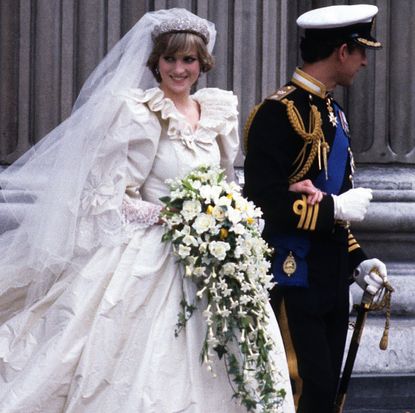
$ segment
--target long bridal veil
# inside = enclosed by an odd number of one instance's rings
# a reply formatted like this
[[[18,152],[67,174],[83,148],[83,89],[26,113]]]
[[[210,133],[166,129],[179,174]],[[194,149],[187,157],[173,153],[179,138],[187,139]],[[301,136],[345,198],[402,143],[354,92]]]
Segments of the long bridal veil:
[[[175,8],[147,13],[110,51],[86,81],[76,101],[71,115],[0,175],[0,249],[2,253],[0,257],[0,323],[19,307],[28,306],[45,293],[66,267],[76,265],[72,259],[76,245],[76,232],[82,217],[82,194],[86,185],[92,185],[86,178],[107,152],[117,153],[119,168],[125,167],[129,132],[128,128],[120,128],[116,142],[108,142],[104,139],[121,109],[122,101],[117,95],[121,91],[130,88],[144,89],[157,85],[146,63],[152,48],[151,33],[156,25],[173,18],[196,18],[193,14],[184,9]],[[116,245],[122,241],[120,209],[107,209],[103,206],[93,220],[95,242],[84,247],[84,254],[100,245]],[[113,197],[121,204],[123,187],[119,181],[115,193],[108,193],[105,182],[95,182],[93,190],[102,192],[104,196]],[[202,20],[208,25],[210,38],[208,47],[211,52],[217,35],[213,24]],[[112,176],[113,181],[117,182],[117,176]]]

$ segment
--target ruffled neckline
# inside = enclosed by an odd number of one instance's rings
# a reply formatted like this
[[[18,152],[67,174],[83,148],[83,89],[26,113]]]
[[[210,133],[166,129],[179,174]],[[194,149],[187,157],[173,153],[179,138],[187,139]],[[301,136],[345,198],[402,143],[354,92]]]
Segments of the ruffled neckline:
[[[218,134],[227,134],[234,125],[234,122],[230,122],[231,119],[237,120],[237,98],[232,92],[223,90],[216,88],[207,88],[201,89],[191,96],[200,106],[201,114],[195,131],[185,117],[179,112],[174,103],[170,98],[165,97],[163,92],[160,88],[156,87],[144,91],[140,89],[132,89],[128,91],[128,96],[138,103],[146,104],[151,111],[159,113],[162,119],[168,121],[167,133],[170,139],[180,139],[184,145],[190,149],[194,149],[194,145],[198,143],[207,143],[215,139]]]

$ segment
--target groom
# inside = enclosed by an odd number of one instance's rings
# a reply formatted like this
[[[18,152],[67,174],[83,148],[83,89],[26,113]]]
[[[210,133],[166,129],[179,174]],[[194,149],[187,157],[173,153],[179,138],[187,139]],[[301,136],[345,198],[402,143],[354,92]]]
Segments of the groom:
[[[307,12],[297,19],[297,24],[305,30],[300,47],[304,66],[296,69],[289,83],[277,91],[256,107],[247,124],[247,154],[245,162],[245,194],[263,210],[265,222],[264,237],[275,249],[272,271],[278,284],[271,292],[271,303],[279,321],[287,355],[297,412],[306,413],[332,413],[335,396],[340,374],[348,325],[349,307],[349,284],[355,280],[367,293],[375,294],[386,278],[386,267],[379,259],[368,259],[351,232],[350,222],[363,220],[372,195],[370,189],[353,187],[353,160],[350,144],[350,133],[346,115],[331,95],[336,86],[350,86],[359,70],[367,65],[366,49],[381,49],[381,44],[371,36],[372,24],[378,8],[371,5],[348,5],[325,7]]]

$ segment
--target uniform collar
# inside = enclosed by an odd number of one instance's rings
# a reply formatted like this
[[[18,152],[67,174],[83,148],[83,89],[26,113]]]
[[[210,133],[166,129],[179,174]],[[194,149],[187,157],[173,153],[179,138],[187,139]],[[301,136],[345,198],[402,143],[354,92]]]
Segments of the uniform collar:
[[[298,86],[315,95],[323,99],[327,96],[327,91],[325,85],[310,75],[306,73],[297,67],[292,77],[291,81]]]

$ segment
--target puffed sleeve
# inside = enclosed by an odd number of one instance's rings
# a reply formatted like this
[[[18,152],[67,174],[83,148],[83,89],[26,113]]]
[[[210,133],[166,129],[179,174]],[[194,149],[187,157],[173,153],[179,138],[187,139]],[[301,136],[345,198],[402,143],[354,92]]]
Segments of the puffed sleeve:
[[[151,170],[157,150],[160,137],[161,129],[157,116],[152,112],[144,102],[140,102],[136,96],[129,94],[119,95],[122,103],[115,119],[99,148],[97,157],[87,179],[81,195],[79,228],[77,244],[82,249],[90,249],[92,245],[112,245],[120,243],[126,237],[125,226],[134,223],[138,225],[140,220],[147,224],[155,219],[154,216],[158,215],[159,209],[141,200],[139,189],[146,179]],[[133,181],[137,189],[135,194],[129,194],[129,188]],[[133,197],[135,202],[130,202]]]
[[[228,110],[225,114],[225,123],[224,128],[218,136],[218,143],[221,154],[221,166],[226,172],[229,181],[235,180],[234,164],[239,148],[239,130],[237,104],[238,104],[237,97],[232,92],[222,91],[226,93],[226,99],[224,99],[227,105]]]
[[[159,216],[162,206],[142,199],[140,189],[150,172],[156,155],[161,131],[161,127],[157,117],[149,108],[146,104],[149,100],[162,98],[161,90],[155,89],[143,93],[137,91],[127,99],[127,104],[134,120],[134,122],[142,124],[147,129],[144,137],[139,133],[133,134],[128,144],[127,168],[126,173],[126,187],[122,205],[123,224],[128,225],[131,231],[140,228],[144,228],[154,224],[159,221]]]
[[[232,92],[216,88],[206,88],[198,91],[195,96],[203,107],[205,114],[202,119],[201,126],[208,132],[215,133],[221,156],[220,165],[225,171],[229,181],[235,180],[234,164],[239,148],[238,115],[237,107],[238,103],[237,97]]]

